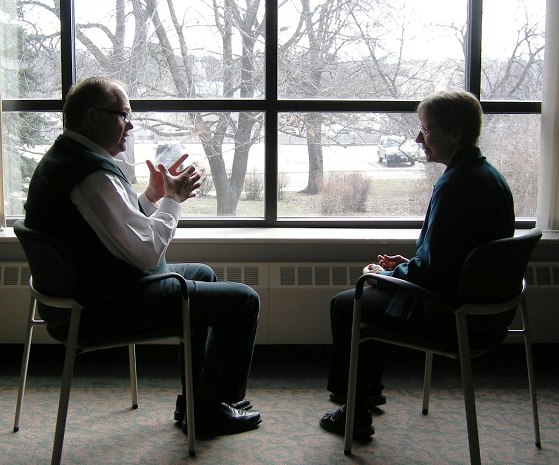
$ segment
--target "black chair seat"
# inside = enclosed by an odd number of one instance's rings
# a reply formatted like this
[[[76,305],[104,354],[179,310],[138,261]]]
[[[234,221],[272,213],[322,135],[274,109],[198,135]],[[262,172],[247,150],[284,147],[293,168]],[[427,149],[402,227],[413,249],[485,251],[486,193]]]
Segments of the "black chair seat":
[[[400,345],[416,346],[422,350],[427,349],[435,353],[449,357],[458,359],[459,355],[459,351],[458,342],[455,335],[437,338],[430,335],[417,334],[406,332],[384,327],[380,328],[370,323],[363,322],[361,325],[361,340],[373,339],[390,341],[400,343]],[[506,338],[509,331],[505,330],[500,333],[495,333],[483,334],[470,332],[469,336],[471,357],[477,357],[498,347]]]

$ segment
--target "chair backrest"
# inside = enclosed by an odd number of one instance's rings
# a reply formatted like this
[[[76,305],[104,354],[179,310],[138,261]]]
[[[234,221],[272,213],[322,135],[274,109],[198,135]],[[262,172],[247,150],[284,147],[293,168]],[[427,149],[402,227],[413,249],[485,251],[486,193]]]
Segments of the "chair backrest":
[[[515,297],[521,292],[522,284],[529,259],[537,243],[542,235],[542,230],[535,228],[523,235],[497,240],[481,245],[471,252],[464,262],[462,272],[459,293],[462,302],[474,304],[488,304],[506,301]]]
[[[33,284],[36,290],[44,294],[56,297],[74,297],[76,289],[75,280],[77,274],[71,257],[64,243],[58,238],[48,234],[27,228],[23,220],[19,220],[14,223],[14,231],[21,244],[27,259],[33,279]]]

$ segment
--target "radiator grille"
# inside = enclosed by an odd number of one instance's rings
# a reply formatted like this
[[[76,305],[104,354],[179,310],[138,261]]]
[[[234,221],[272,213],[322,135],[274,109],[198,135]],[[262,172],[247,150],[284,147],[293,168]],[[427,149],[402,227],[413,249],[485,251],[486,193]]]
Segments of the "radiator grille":
[[[219,281],[229,281],[243,283],[255,288],[316,287],[344,287],[353,286],[362,273],[363,263],[339,264],[281,263],[252,263],[216,264],[208,263],[214,270]],[[529,264],[525,275],[528,286],[538,288],[559,288],[559,263],[553,262],[538,262]],[[29,281],[30,271],[27,263],[15,262],[0,262],[0,287],[26,287]]]
[[[268,264],[208,264],[213,268],[219,281],[229,281],[243,283],[256,288],[261,287],[268,284]],[[31,273],[27,263],[13,262],[0,263],[0,287],[27,287]]]
[[[547,263],[545,262],[530,263],[526,271],[525,277],[528,285],[534,287],[559,287],[559,264],[552,262]]]
[[[302,267],[297,267],[296,266],[298,279],[297,282],[298,285],[312,285],[312,278],[313,274],[312,267],[306,266],[300,266]]]
[[[289,263],[271,263],[271,288],[278,288],[293,287],[297,288],[308,287],[344,287],[353,286],[362,274],[364,264],[360,263],[340,264],[341,263],[329,264]],[[559,264],[554,262],[544,263],[529,263],[525,275],[528,286],[539,288],[559,288]]]
[[[280,281],[282,285],[293,286],[296,284],[295,281],[295,268],[297,267],[292,266],[290,267],[281,267],[280,270]]]
[[[207,264],[211,266],[215,273],[218,281],[227,281],[246,284],[247,285],[255,288],[266,287],[268,283],[268,264],[234,264],[212,263]]]
[[[0,287],[19,287],[28,285],[30,276],[30,271],[27,263],[17,263],[0,263]]]
[[[362,273],[363,264],[342,264],[338,263],[334,264],[287,263],[271,263],[270,268],[271,288],[299,287],[348,287],[354,285]]]

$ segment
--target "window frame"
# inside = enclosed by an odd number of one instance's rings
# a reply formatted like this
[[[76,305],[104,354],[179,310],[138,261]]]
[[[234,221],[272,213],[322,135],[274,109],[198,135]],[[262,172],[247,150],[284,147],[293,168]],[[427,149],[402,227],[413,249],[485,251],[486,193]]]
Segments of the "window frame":
[[[225,111],[253,111],[265,113],[265,179],[264,218],[217,217],[213,218],[180,218],[179,227],[253,227],[300,228],[384,228],[407,229],[421,227],[424,218],[278,218],[277,197],[278,114],[286,112],[368,112],[391,113],[402,112],[415,113],[419,100],[300,100],[278,99],[277,80],[277,47],[278,33],[277,8],[278,0],[266,0],[265,13],[266,30],[265,57],[266,70],[265,99],[220,99],[130,100],[134,112],[152,111],[161,112]],[[37,112],[61,112],[64,99],[68,90],[76,81],[74,0],[60,0],[61,34],[61,65],[62,99],[8,99],[2,101],[2,112],[24,111]],[[468,25],[466,68],[466,89],[479,97],[481,93],[481,58],[482,0],[467,0],[468,7],[467,18]],[[485,114],[541,114],[542,101],[482,101],[481,105]],[[536,219],[516,217],[516,228],[521,229],[534,227]],[[10,227],[18,217],[8,217],[7,223]]]

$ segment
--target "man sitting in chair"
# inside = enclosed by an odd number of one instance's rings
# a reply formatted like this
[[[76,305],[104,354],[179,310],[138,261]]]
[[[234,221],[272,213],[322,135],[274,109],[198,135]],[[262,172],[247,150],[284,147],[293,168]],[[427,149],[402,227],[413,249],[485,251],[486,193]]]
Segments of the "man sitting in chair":
[[[233,434],[255,428],[261,421],[260,413],[250,410],[251,403],[244,398],[252,357],[259,312],[259,296],[249,287],[238,283],[218,282],[212,268],[202,264],[166,264],[165,252],[176,231],[182,202],[196,195],[201,184],[201,176],[192,165],[180,168],[188,155],[183,155],[168,169],[161,165],[155,167],[148,159],[149,183],[145,191],[138,196],[113,159],[116,155],[126,150],[127,139],[132,128],[129,99],[123,85],[108,79],[96,77],[86,79],[69,90],[64,107],[64,130],[38,165],[30,182],[25,221],[27,227],[61,237],[67,245],[79,270],[80,301],[85,307],[82,313],[80,333],[127,333],[158,337],[182,336],[181,291],[177,280],[167,279],[135,290],[101,305],[87,305],[87,301],[123,287],[142,276],[175,271],[186,278],[190,298],[196,431],[207,434]],[[45,307],[38,309],[50,331],[64,330],[69,320]],[[177,397],[175,420],[183,421],[186,408],[183,372],[183,394]]]
[[[513,236],[515,225],[513,197],[505,179],[484,157],[476,145],[480,134],[482,122],[482,110],[477,98],[466,92],[438,92],[424,99],[418,106],[419,130],[416,141],[424,150],[427,162],[441,163],[447,168],[435,185],[418,241],[416,256],[410,259],[400,256],[378,255],[378,264],[370,264],[364,268],[363,273],[381,273],[403,279],[428,289],[451,301],[456,299],[462,266],[467,255],[479,245],[494,240]],[[455,317],[451,311],[425,304],[420,299],[379,286],[365,288],[362,297],[362,321],[373,323],[380,332],[384,328],[431,336],[451,343],[456,340]],[[367,438],[375,433],[369,406],[385,403],[381,378],[384,370],[384,345],[378,341],[370,340],[360,344],[354,428],[354,437]],[[348,382],[354,290],[348,290],[333,297],[330,310],[333,341],[333,353],[328,385],[332,401],[345,403]],[[470,335],[476,337],[498,333],[505,334],[510,321],[486,316],[480,326],[480,319],[468,322]],[[320,426],[329,431],[344,435],[346,413],[345,404],[338,409],[325,414],[320,421]]]

